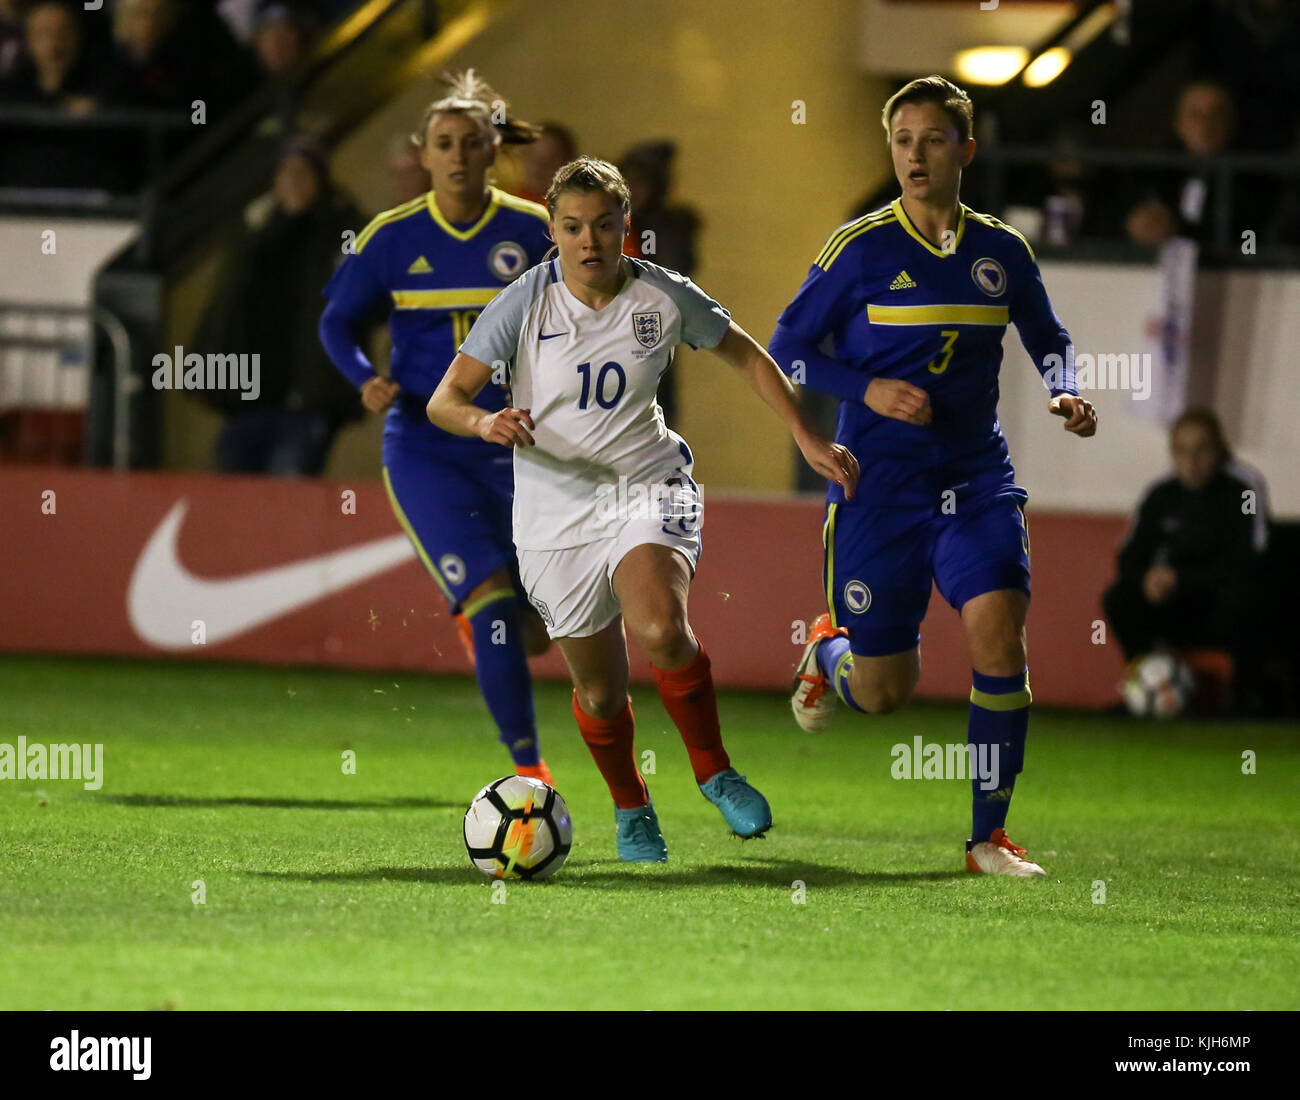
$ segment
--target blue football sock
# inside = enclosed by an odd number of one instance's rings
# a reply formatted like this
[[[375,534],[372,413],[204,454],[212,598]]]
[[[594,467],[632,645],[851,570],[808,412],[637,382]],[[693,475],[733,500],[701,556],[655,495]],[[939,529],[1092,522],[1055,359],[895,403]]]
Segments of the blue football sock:
[[[968,744],[973,748],[971,764],[973,807],[972,840],[977,843],[987,841],[995,829],[1005,826],[1016,777],[1022,769],[1031,697],[1027,669],[1013,676],[990,676],[973,671],[973,684],[970,699]]]
[[[536,766],[540,758],[531,681],[518,620],[518,596],[513,590],[504,589],[492,592],[462,609],[472,627],[477,680],[483,697],[500,732],[500,739],[510,752],[516,766]]]
[[[817,647],[816,657],[819,668],[826,675],[839,698],[852,709],[861,713],[866,713],[852,698],[849,687],[849,679],[853,665],[853,656],[851,652],[849,639],[842,635],[836,635],[822,641]]]

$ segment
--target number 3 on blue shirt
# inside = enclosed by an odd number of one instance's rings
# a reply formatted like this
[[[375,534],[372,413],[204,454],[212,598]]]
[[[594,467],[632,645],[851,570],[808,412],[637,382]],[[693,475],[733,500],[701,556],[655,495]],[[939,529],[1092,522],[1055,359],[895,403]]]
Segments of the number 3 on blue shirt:
[[[612,409],[622,397],[626,386],[626,378],[623,368],[617,362],[607,362],[601,368],[596,378],[595,397],[597,404],[604,409]],[[590,362],[577,365],[577,369],[582,378],[582,391],[579,403],[579,409],[588,409],[591,386]],[[617,374],[617,387],[611,397],[605,397],[607,375],[612,371]]]
[[[940,335],[946,339],[942,349],[943,357],[936,367],[936,360],[932,360],[928,365],[929,373],[940,374],[946,370],[953,355],[955,341],[959,335],[959,330],[942,330]]]

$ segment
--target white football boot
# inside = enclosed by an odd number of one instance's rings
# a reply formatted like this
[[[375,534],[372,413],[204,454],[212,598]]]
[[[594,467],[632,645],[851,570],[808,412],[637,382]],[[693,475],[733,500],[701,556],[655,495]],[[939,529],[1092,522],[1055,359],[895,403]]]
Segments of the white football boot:
[[[968,871],[977,873],[998,874],[1022,877],[1046,876],[1046,872],[1038,865],[1028,860],[1026,850],[1015,845],[1008,837],[1004,829],[1000,827],[995,830],[988,841],[974,843],[968,840],[966,851],[966,866]]]
[[[838,697],[826,676],[817,664],[817,648],[825,639],[838,635],[847,635],[847,629],[831,627],[829,614],[823,613],[813,621],[810,636],[796,671],[792,686],[791,706],[796,722],[804,732],[811,733],[823,731],[830,722]]]

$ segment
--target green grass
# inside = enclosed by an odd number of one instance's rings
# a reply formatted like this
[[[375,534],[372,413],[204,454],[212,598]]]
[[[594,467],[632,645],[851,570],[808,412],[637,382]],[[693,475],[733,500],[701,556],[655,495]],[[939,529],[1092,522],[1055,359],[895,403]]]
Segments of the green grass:
[[[766,841],[738,842],[694,787],[681,744],[651,690],[637,689],[638,749],[657,752],[657,774],[649,778],[671,853],[668,866],[621,866],[615,855],[611,803],[575,729],[560,685],[538,686],[544,752],[575,818],[575,845],[567,866],[548,884],[508,883],[503,905],[466,858],[459,828],[465,805],[480,785],[509,770],[472,682],[296,670],[24,658],[0,661],[0,742],[104,742],[105,782],[95,793],[69,781],[0,781],[0,1009],[492,1008],[527,990],[558,1008],[1253,1009],[1300,1007],[1300,749],[1293,730],[1274,724],[1138,723],[1112,717],[1036,711],[1009,831],[1050,872],[1046,882],[971,876],[959,870],[970,818],[967,783],[891,780],[889,747],[897,741],[964,741],[965,709],[921,704],[886,719],[842,715],[827,735],[806,738],[793,726],[784,696],[724,694],[720,709],[732,759],[771,799],[777,824]],[[1242,775],[1242,750],[1256,751],[1258,775]],[[355,749],[358,773],[343,775],[340,758]],[[1105,904],[1093,904],[1094,880],[1105,881]],[[806,883],[806,903],[793,904],[795,880]],[[196,879],[206,887],[206,904],[191,901]]]

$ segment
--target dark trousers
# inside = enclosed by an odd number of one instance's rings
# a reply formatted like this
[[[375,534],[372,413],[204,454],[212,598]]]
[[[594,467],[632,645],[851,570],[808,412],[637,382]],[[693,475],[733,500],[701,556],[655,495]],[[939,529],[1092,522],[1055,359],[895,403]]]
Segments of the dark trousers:
[[[1178,588],[1166,602],[1154,606],[1146,600],[1139,578],[1117,580],[1105,593],[1102,606],[1127,660],[1141,656],[1159,647],[1220,647],[1232,655],[1239,679],[1251,677],[1259,664],[1266,639],[1258,585],[1250,578],[1237,578],[1220,586],[1201,588]]]
[[[283,476],[318,476],[323,470],[339,426],[335,419],[320,411],[254,408],[227,417],[216,445],[216,463],[219,471],[229,473],[259,473]]]

